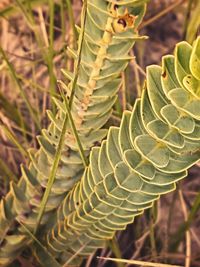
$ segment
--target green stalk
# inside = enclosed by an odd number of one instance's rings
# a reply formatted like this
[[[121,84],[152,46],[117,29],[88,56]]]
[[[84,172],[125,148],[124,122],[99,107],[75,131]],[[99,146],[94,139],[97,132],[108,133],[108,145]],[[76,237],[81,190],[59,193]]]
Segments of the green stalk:
[[[184,25],[183,38],[183,40],[185,40],[188,27],[190,18],[191,11],[194,0],[188,0],[187,12],[186,13]]]
[[[178,195],[178,190],[176,190],[173,194],[171,203],[170,204],[168,215],[167,222],[167,236],[166,234],[167,238],[167,250],[169,247],[169,238],[170,236],[171,228],[173,221],[173,217],[175,209],[175,205]]]
[[[65,8],[64,1],[66,0],[60,0],[60,11],[61,21],[62,37],[63,44],[61,50],[61,51],[63,55],[63,61],[65,65],[68,61],[68,57],[66,51],[66,47],[67,47],[65,38],[66,34],[66,29]]]
[[[76,128],[72,115],[70,109],[68,101],[65,96],[62,90],[60,90],[62,98],[63,98],[67,111],[67,115],[69,119],[71,127],[72,130],[78,146],[80,156],[81,156],[83,163],[85,167],[86,168],[89,164],[89,162],[84,152],[83,146],[82,145],[77,131]],[[62,81],[61,84],[62,86]]]
[[[80,44],[78,50],[78,54],[76,64],[75,62],[74,79],[72,85],[70,98],[69,101],[69,108],[71,109],[75,92],[75,88],[77,83],[79,70],[80,69],[81,55],[83,43],[84,36],[85,30],[85,26],[87,11],[87,0],[84,0],[83,5],[83,11],[81,21],[82,19],[82,26],[80,36]]]
[[[150,211],[150,238],[151,250],[153,258],[155,258],[157,254],[156,244],[155,233],[155,229],[156,213],[156,206],[153,206],[151,210]]]
[[[13,78],[16,83],[22,98],[24,101],[30,114],[31,115],[34,122],[38,129],[40,129],[40,123],[36,115],[36,111],[32,108],[31,104],[28,99],[23,89],[19,80],[18,79],[13,66],[9,61],[4,51],[0,45],[0,53],[2,54],[3,58],[5,61],[8,67]]]
[[[66,0],[67,10],[68,8],[68,14],[69,18],[70,26],[73,32],[73,39],[74,49],[77,49],[77,45],[78,35],[75,25],[75,21],[72,8],[71,0]]]
[[[127,92],[128,88],[127,85],[126,81],[127,82],[126,78],[125,73],[122,73],[122,80],[121,93],[121,97],[122,107],[123,111],[126,110],[127,106]]]
[[[54,72],[54,66],[53,62],[54,54],[54,46],[53,48],[54,40],[54,20],[55,6],[54,1],[50,0],[49,1],[50,19],[49,37],[49,43],[48,60],[49,64],[48,65],[50,81],[50,93],[52,97],[56,92],[56,78]],[[52,103],[52,110],[55,115],[56,109],[56,107],[54,103]]]
[[[193,11],[191,12],[190,21],[188,22],[186,34],[186,41],[187,41],[191,44],[192,44],[197,34],[198,30],[200,26],[200,1],[197,1],[196,5],[194,7]]]
[[[67,131],[68,120],[68,116],[66,112],[65,116],[60,137],[53,164],[45,192],[41,202],[41,206],[37,217],[37,222],[34,230],[34,234],[38,233],[37,232],[38,227],[41,221],[49,195],[54,182],[57,170],[59,163],[63,145],[64,144],[66,129]],[[86,9],[87,11],[87,1],[85,0],[83,4],[82,28],[80,36],[80,43],[78,51],[78,59],[76,64],[75,65],[75,76],[72,85],[72,90],[71,95],[69,101],[69,108],[71,109],[72,104],[73,102],[73,98],[75,93],[75,89],[78,78],[79,71],[81,58],[82,47],[85,29],[86,13],[87,15]]]
[[[131,90],[129,82],[130,72],[130,63],[125,70],[124,75],[124,81],[126,88],[126,98],[128,103],[131,103]]]

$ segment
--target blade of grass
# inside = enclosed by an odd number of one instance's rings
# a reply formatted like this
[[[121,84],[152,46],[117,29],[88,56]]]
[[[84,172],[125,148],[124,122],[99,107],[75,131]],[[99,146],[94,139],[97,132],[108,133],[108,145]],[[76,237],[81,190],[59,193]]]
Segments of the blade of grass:
[[[79,70],[80,69],[81,57],[83,43],[85,30],[85,25],[87,13],[87,0],[84,0],[83,3],[82,15],[81,20],[81,24],[82,26],[80,35],[79,39],[79,43],[78,52],[77,61],[75,62],[74,73],[74,78],[71,89],[71,93],[69,101],[69,108],[71,109],[75,92],[75,88],[77,83]]]
[[[170,204],[169,209],[167,221],[166,236],[166,251],[170,250],[169,249],[169,241],[171,233],[171,229],[173,222],[173,218],[176,207],[176,204],[175,206],[178,196],[178,190],[175,190],[173,193],[172,199]],[[178,184],[177,187],[178,188],[179,188]]]
[[[28,99],[24,91],[18,78],[17,79],[17,75],[13,66],[9,61],[4,51],[0,45],[0,52],[7,65],[9,69],[13,79],[17,85],[19,91],[21,96],[25,103],[30,114],[38,129],[40,129],[40,123],[36,115],[36,111],[32,108],[31,104]]]
[[[54,20],[55,8],[54,1],[50,0],[49,1],[49,5],[50,19],[49,36],[49,41],[48,58],[48,66],[50,81],[50,86],[49,84],[50,89],[50,93],[52,97],[56,92],[56,78],[54,72],[54,65],[53,61],[54,55]],[[56,107],[53,101],[52,106],[52,110],[55,115],[56,109]]]
[[[176,233],[172,238],[171,243],[169,247],[170,251],[176,251],[179,245],[185,234],[185,233],[190,227],[198,212],[200,208],[200,192],[199,192],[194,201],[191,209],[190,210],[188,217],[186,222],[182,223],[179,227],[179,228],[176,232]]]
[[[48,181],[47,186],[45,191],[40,205],[40,209],[37,218],[37,222],[34,230],[34,234],[36,234],[44,212],[51,190],[52,186],[53,186],[60,159],[63,145],[64,144],[66,129],[67,131],[68,122],[68,118],[66,113],[65,118],[62,127],[61,136],[60,134],[59,140],[58,147],[57,145],[55,156],[53,163]]]
[[[151,247],[152,257],[155,258],[156,258],[157,254],[156,242],[155,233],[155,229],[156,215],[157,211],[156,210],[156,206],[155,204],[149,212],[150,214],[150,241]]]
[[[88,159],[85,154],[84,151],[83,147],[82,145],[77,131],[76,128],[71,112],[68,101],[64,94],[62,89],[60,88],[61,95],[65,104],[67,111],[67,115],[69,119],[72,131],[76,140],[78,147],[79,153],[81,157],[83,163],[86,168],[89,164]],[[63,85],[62,81],[58,81],[61,86],[63,86]]]
[[[37,230],[43,215],[48,198],[55,179],[56,174],[59,163],[63,145],[64,144],[65,134],[67,128],[68,122],[68,117],[66,112],[59,141],[54,160],[50,175],[48,181],[47,186],[42,199],[40,209],[37,218],[37,222],[34,231],[35,235],[37,232]],[[78,53],[78,57],[77,61],[75,65],[74,75],[74,79],[72,83],[72,89],[69,101],[69,108],[71,109],[75,92],[76,83],[77,83],[80,65],[81,59],[82,48],[84,36],[85,28],[85,24],[87,12],[87,1],[85,0],[83,3],[82,23],[82,27],[80,35],[79,46]]]
[[[97,258],[105,260],[107,260],[115,262],[127,263],[128,264],[138,265],[150,267],[181,267],[181,266],[166,264],[159,263],[149,262],[143,261],[133,260],[119,259],[111,258],[101,257],[97,257]]]

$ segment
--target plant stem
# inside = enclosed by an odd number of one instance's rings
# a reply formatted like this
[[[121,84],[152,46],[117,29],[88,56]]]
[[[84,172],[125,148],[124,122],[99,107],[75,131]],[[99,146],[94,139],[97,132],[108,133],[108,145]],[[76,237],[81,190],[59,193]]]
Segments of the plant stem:
[[[108,245],[112,252],[113,252],[117,259],[121,259],[122,257],[122,255],[120,249],[118,245],[118,243],[116,239],[116,237],[112,238],[114,239],[108,241]],[[118,267],[122,267],[126,266],[124,264],[120,262],[116,262],[116,263]]]
[[[72,130],[78,146],[80,156],[81,156],[84,166],[87,167],[89,164],[88,160],[84,152],[83,146],[82,145],[77,131],[76,128],[71,112],[68,101],[65,96],[62,90],[60,90],[61,92],[62,97],[64,101],[66,109],[67,109],[67,113],[71,126]],[[61,84],[62,86],[62,81]]]
[[[49,63],[48,64],[49,73],[50,81],[50,93],[52,97],[56,92],[56,78],[54,72],[54,66],[53,62],[54,54],[54,46],[53,48],[54,40],[54,17],[55,9],[54,11],[55,4],[54,6],[54,1],[50,0],[49,1],[50,19],[49,37],[49,43],[48,60]],[[56,111],[56,107],[54,103],[52,103],[52,107],[53,113],[54,115]]]
[[[155,258],[157,255],[156,245],[155,234],[154,223],[156,220],[155,216],[156,210],[155,211],[156,207],[154,205],[150,211],[150,237],[151,249],[153,258]]]
[[[78,35],[75,25],[75,21],[72,8],[71,0],[66,0],[67,10],[68,8],[68,14],[69,18],[70,26],[73,32],[73,43],[74,49],[77,49],[77,43]]]

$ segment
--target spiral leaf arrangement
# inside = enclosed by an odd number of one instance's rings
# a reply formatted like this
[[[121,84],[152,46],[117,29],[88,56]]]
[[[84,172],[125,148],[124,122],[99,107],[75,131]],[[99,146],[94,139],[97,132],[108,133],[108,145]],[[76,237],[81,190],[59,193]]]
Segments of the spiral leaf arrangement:
[[[137,28],[143,17],[145,10],[145,1],[118,1],[116,3],[112,1],[92,0],[88,0],[88,4],[86,17],[79,75],[75,90],[74,100],[72,106],[71,111],[76,128],[85,153],[88,157],[91,147],[107,135],[107,130],[101,129],[108,119],[112,111],[112,107],[116,100],[117,96],[117,92],[121,84],[120,74],[124,71],[130,59],[129,53],[135,41],[142,38],[138,36]],[[58,99],[54,99],[58,111],[55,116],[51,111],[47,112],[51,122],[48,128],[42,131],[42,136],[37,137],[40,147],[38,151],[30,151],[31,164],[27,167],[22,165],[22,176],[18,184],[12,183],[9,192],[4,199],[1,200],[0,217],[0,266],[5,266],[16,257],[30,240],[26,235],[21,227],[16,221],[21,221],[31,232],[35,227],[42,197],[47,185],[59,140],[65,115],[67,111],[65,104]],[[52,225],[54,221],[52,217],[54,212],[68,192],[83,174],[84,169],[81,157],[79,153],[77,144],[69,124],[65,137],[65,143],[61,155],[60,162],[52,188],[41,223],[43,225]],[[70,81],[68,86],[63,84],[67,96],[70,96],[74,78],[74,74],[67,71],[63,71],[66,78]],[[78,55],[76,51],[68,50],[77,62]]]
[[[78,254],[77,260],[89,255],[97,248],[104,246],[104,241],[113,238],[116,231],[125,229],[127,225],[133,222],[135,217],[143,213],[145,209],[150,208],[161,195],[170,192],[176,188],[176,182],[187,176],[187,170],[200,159],[200,38],[198,38],[193,47],[184,41],[176,45],[175,56],[163,56],[162,67],[153,65],[147,68],[147,76],[146,87],[143,91],[141,98],[136,101],[132,112],[125,111],[119,128],[113,126],[109,130],[107,140],[103,141],[101,147],[93,147],[90,156],[90,165],[85,171],[81,181],[76,184],[67,196],[58,211],[57,225],[48,234],[46,238],[46,244],[48,248],[57,258],[61,263],[68,262],[74,253]],[[42,255],[38,252],[40,259]]]

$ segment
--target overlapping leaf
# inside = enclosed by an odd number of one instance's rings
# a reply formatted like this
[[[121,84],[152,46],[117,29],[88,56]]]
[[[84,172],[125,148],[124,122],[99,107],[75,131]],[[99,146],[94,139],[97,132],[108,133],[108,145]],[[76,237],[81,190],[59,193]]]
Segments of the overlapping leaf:
[[[105,0],[88,0],[88,5],[84,39],[80,70],[71,111],[75,124],[78,133],[87,157],[89,155],[90,149],[95,143],[101,141],[105,137],[107,132],[105,129],[101,129],[108,119],[112,111],[112,107],[117,97],[116,95],[121,83],[120,75],[127,65],[130,58],[129,53],[135,41],[142,38],[138,36],[137,27],[141,21],[145,11],[145,1],[117,1],[118,5]],[[40,147],[39,151],[30,150],[31,163],[28,167],[22,166],[22,176],[18,184],[11,184],[11,190],[1,202],[0,219],[0,265],[5,265],[12,261],[20,252],[24,247],[29,239],[23,229],[15,222],[19,220],[30,230],[34,230],[42,197],[48,181],[59,140],[65,115],[67,111],[63,102],[55,98],[55,103],[59,112],[55,115],[49,110],[48,115],[51,122],[48,128],[42,131],[42,136],[37,137]],[[48,201],[42,219],[41,224],[47,226],[52,226],[54,222],[53,217],[54,212],[61,202],[66,194],[81,177],[84,170],[81,158],[78,151],[78,146],[69,126],[65,136],[65,144],[62,151],[60,162]],[[72,83],[74,78],[74,74],[64,70],[65,77],[70,81],[68,85],[63,87],[66,91],[66,96],[70,96]],[[78,54],[74,51],[70,50],[76,62]]]
[[[200,76],[200,38],[198,38],[192,48],[187,42],[182,42],[177,45],[174,56],[164,56],[162,62],[162,67],[156,66],[147,67],[147,88],[143,89],[142,97],[136,101],[132,112],[125,111],[119,128],[113,126],[109,130],[107,140],[102,143],[101,147],[93,147],[90,157],[90,166],[86,169],[82,178],[68,194],[58,212],[57,225],[48,233],[46,242],[50,250],[61,263],[66,261],[78,250],[77,260],[89,255],[97,248],[104,246],[105,240],[113,238],[116,231],[125,229],[128,224],[133,222],[135,217],[142,214],[144,210],[152,206],[154,202],[163,194],[170,192],[176,188],[176,182],[187,176],[187,170],[200,159],[200,94],[199,90]]]

